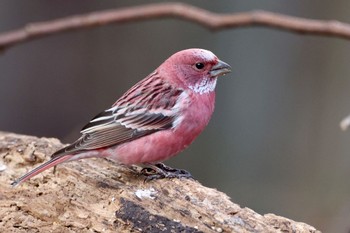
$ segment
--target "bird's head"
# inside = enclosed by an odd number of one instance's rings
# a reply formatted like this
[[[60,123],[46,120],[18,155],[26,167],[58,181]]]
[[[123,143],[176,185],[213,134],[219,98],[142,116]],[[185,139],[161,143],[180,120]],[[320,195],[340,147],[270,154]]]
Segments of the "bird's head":
[[[202,49],[188,49],[177,52],[173,55],[164,62],[163,66],[166,70],[171,72],[168,76],[172,79],[176,79],[176,82],[181,83],[185,87],[192,89],[193,91],[201,94],[210,92],[215,90],[216,83],[217,77],[231,72],[231,67],[226,63],[220,60],[210,51]]]

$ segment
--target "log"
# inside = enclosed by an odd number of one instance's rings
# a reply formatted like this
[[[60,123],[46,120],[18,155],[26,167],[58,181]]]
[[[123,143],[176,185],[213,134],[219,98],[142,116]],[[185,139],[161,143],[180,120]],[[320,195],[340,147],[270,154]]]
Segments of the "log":
[[[197,232],[321,232],[309,225],[272,214],[261,215],[246,207],[242,208],[237,204],[233,203],[227,195],[214,189],[202,186],[198,181],[190,179],[166,179],[145,182],[145,178],[132,168],[127,167],[105,159],[87,159],[59,165],[54,173],[50,170],[44,172],[16,188],[12,188],[10,184],[13,180],[39,164],[47,160],[52,153],[63,146],[59,139],[49,138],[41,138],[10,133],[0,132],[0,232],[184,232],[188,233]]]

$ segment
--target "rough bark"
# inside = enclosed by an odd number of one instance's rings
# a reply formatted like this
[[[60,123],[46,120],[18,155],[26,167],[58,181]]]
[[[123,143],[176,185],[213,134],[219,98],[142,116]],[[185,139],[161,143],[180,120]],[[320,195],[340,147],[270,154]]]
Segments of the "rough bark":
[[[144,182],[144,178],[133,170],[104,159],[88,159],[69,163],[58,166],[55,174],[50,170],[15,188],[10,187],[11,181],[48,158],[51,153],[62,146],[59,140],[51,138],[40,138],[9,133],[0,132],[0,232],[319,232],[312,226],[272,214],[261,215],[248,208],[243,208],[236,204],[231,202],[228,196],[216,190],[202,186],[198,181],[185,179],[169,179]]]

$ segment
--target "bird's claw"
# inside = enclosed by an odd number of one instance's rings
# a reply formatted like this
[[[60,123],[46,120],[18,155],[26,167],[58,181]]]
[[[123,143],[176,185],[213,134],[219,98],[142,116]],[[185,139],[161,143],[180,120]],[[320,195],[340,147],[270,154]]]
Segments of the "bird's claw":
[[[187,171],[182,169],[178,169],[167,166],[165,164],[161,163],[156,163],[158,164],[150,164],[146,167],[141,170],[141,173],[146,177],[145,181],[156,180],[154,179],[173,178],[182,178],[193,179],[193,176]]]

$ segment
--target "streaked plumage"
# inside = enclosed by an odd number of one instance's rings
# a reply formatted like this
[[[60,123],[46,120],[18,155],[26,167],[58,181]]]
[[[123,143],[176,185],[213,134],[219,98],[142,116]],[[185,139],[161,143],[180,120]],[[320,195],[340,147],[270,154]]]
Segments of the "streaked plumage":
[[[106,157],[125,164],[131,164],[152,163],[165,160],[187,147],[202,131],[208,123],[214,110],[216,81],[218,76],[230,72],[230,66],[219,60],[212,52],[202,49],[187,49],[174,54],[152,73],[135,85],[114,103],[112,107],[100,113],[94,118],[81,130],[82,136],[74,143],[54,153],[50,161],[43,164],[12,183],[15,186],[29,179],[39,173],[51,167],[63,162],[92,157]]]

